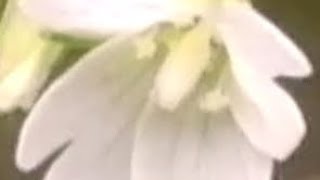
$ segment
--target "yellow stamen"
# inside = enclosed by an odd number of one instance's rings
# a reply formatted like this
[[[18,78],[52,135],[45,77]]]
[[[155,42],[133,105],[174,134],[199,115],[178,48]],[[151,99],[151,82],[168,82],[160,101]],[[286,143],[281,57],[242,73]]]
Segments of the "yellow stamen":
[[[157,101],[163,108],[170,109],[174,109],[185,96],[190,93],[198,81],[206,67],[209,63],[210,53],[210,34],[209,30],[205,24],[199,24],[193,29],[185,35],[177,46],[178,47],[172,48],[172,49],[163,65],[158,73],[155,84],[154,94]]]

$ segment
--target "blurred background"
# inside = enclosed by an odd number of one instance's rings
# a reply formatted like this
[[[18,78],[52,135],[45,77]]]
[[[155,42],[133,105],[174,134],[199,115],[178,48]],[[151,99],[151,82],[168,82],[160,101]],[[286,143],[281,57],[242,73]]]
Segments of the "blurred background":
[[[279,27],[295,40],[298,45],[304,50],[311,60],[314,66],[315,74],[310,78],[302,80],[279,79],[280,83],[294,96],[304,113],[308,124],[309,132],[303,144],[291,158],[286,162],[281,164],[277,164],[276,169],[275,180],[320,180],[320,89],[320,79],[318,71],[320,67],[320,1],[316,0],[253,0],[254,5],[267,16],[273,20]],[[13,161],[15,144],[19,130],[25,114],[19,110],[11,113],[0,115],[0,180],[40,180],[44,172],[47,167],[45,166],[35,172],[28,174],[22,174],[18,172],[14,165]],[[3,8],[4,0],[0,0],[0,9]]]

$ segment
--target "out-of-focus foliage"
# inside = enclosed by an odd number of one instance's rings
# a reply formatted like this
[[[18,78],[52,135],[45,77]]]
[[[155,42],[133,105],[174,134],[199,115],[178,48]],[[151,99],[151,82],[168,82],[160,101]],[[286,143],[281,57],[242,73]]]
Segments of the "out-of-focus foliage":
[[[0,0],[0,18],[2,16],[3,12],[4,9],[6,4],[7,0]]]

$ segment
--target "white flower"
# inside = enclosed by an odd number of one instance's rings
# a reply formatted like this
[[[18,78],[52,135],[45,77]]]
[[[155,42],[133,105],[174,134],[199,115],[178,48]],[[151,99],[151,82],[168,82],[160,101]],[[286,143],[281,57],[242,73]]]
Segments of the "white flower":
[[[157,1],[120,1],[116,3],[107,0],[87,1],[46,1],[30,0],[21,5],[25,13],[47,28],[62,32],[84,34],[89,35],[130,34],[113,38],[87,55],[52,85],[36,105],[27,119],[20,136],[16,158],[18,167],[26,171],[35,168],[51,154],[63,146],[68,145],[51,167],[46,175],[46,180],[97,180],[104,179],[161,180],[168,179],[265,180],[271,179],[273,159],[285,160],[299,144],[305,133],[305,126],[302,114],[294,101],[274,80],[278,76],[304,77],[311,73],[311,66],[302,52],[278,29],[245,2],[216,2],[204,1],[196,6],[192,4],[168,4]],[[171,44],[165,41],[169,49],[168,54],[152,50],[145,58],[141,58],[141,45],[137,46],[146,33],[150,26],[165,21],[171,21],[181,26],[194,16],[200,17],[199,23],[190,28],[178,41]],[[216,47],[210,45],[211,40],[217,43]],[[145,33],[133,33],[147,30]]]
[[[7,111],[19,107],[26,109],[29,109],[34,102],[41,88],[46,81],[51,65],[57,58],[58,53],[60,52],[62,48],[59,44],[51,42],[41,36],[41,32],[37,26],[33,24],[16,9],[16,0],[9,0],[0,27],[1,31],[0,40],[0,111]],[[44,57],[44,52],[45,52],[48,57]],[[50,52],[46,51],[50,48]]]

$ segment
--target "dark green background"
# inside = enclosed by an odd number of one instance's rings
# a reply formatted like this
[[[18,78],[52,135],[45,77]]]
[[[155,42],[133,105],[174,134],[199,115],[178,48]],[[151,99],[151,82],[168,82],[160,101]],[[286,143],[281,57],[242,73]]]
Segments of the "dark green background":
[[[303,110],[308,124],[309,132],[306,139],[303,144],[288,162],[277,165],[277,180],[320,180],[320,108],[320,78],[318,72],[320,65],[320,25],[319,21],[320,15],[320,0],[255,0],[253,2],[257,8],[266,14],[270,18],[290,36],[297,42],[310,58],[314,66],[315,72],[314,77],[300,81],[285,79],[280,79],[280,81],[296,99]],[[40,180],[43,172],[46,168],[45,166],[40,170],[32,173],[28,175],[19,173],[15,168],[13,163],[14,149],[16,138],[24,116],[22,112],[16,111],[14,116],[10,115],[0,115],[0,180]],[[2,6],[2,0],[0,0],[0,10]]]

